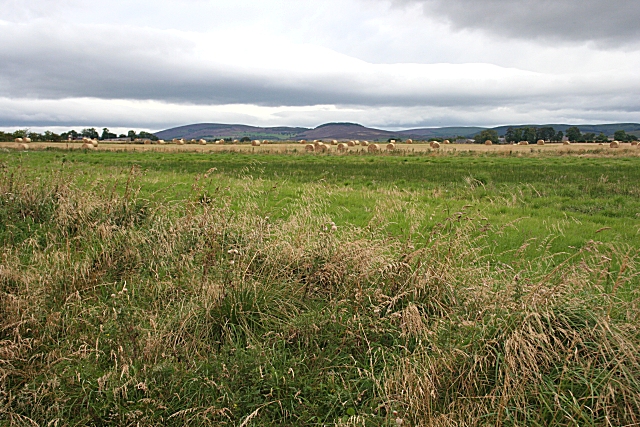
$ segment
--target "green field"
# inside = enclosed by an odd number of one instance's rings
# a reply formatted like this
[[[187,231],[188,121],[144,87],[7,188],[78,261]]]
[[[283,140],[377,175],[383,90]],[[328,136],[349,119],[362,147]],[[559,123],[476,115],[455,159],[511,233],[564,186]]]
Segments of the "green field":
[[[282,425],[395,426],[400,419],[403,426],[630,425],[640,423],[640,269],[640,157],[619,155],[453,153],[449,154],[308,156],[295,154],[71,152],[52,150],[0,153],[0,425]]]

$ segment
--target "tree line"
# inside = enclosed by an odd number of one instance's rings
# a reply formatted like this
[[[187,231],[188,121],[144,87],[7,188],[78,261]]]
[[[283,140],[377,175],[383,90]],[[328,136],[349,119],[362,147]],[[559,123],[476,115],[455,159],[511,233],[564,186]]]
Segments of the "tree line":
[[[577,126],[569,127],[564,133],[561,131],[556,132],[554,128],[550,126],[544,127],[521,127],[519,128],[509,127],[504,136],[506,143],[517,143],[521,141],[526,141],[532,144],[539,140],[554,142],[562,142],[565,136],[570,142],[607,142],[610,138],[602,132],[597,135],[594,133],[582,133]],[[474,138],[476,143],[483,143],[488,140],[498,144],[499,136],[497,131],[490,129],[486,129],[477,134]],[[631,134],[627,134],[624,130],[619,130],[614,133],[613,139],[622,142],[629,142],[638,140],[637,136]]]
[[[159,140],[154,134],[145,131],[141,131],[137,133],[133,130],[128,131],[128,133],[118,135],[114,133],[110,132],[108,128],[103,128],[101,134],[94,128],[86,128],[79,132],[72,130],[59,134],[49,131],[43,133],[31,132],[27,129],[23,129],[12,132],[4,132],[0,131],[0,141],[7,142],[13,141],[17,138],[30,138],[32,142],[60,142],[85,138],[101,140],[119,138],[128,138],[132,141],[136,139],[142,139]]]

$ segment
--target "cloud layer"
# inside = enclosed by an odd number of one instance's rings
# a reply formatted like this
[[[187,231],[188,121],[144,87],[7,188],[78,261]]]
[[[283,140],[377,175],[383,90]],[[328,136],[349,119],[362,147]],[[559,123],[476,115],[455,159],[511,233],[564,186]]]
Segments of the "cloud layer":
[[[401,3],[423,3],[426,14],[444,17],[458,29],[465,28],[481,29],[501,36],[531,39],[576,42],[595,42],[600,47],[620,46],[636,44],[640,41],[640,7],[637,2],[631,1],[610,2],[599,0],[478,0],[471,1],[462,0],[397,0]]]
[[[634,121],[640,107],[639,53],[633,47],[639,37],[636,29],[620,28],[639,12],[628,3],[613,11],[602,9],[601,2],[585,1],[580,9],[574,1],[532,2],[485,0],[470,2],[427,0],[360,0],[315,2],[278,0],[239,0],[235,3],[198,0],[183,1],[95,2],[36,0],[26,5],[16,0],[0,0],[4,14],[0,27],[0,126],[119,126],[157,129],[199,121],[238,122],[251,124],[312,126],[331,120],[347,120],[375,126],[389,127],[469,124],[484,125],[523,122]],[[583,31],[582,24],[596,25],[593,16],[598,12],[602,22],[597,31]],[[551,37],[581,46],[548,45]],[[561,25],[569,16],[581,25]]]

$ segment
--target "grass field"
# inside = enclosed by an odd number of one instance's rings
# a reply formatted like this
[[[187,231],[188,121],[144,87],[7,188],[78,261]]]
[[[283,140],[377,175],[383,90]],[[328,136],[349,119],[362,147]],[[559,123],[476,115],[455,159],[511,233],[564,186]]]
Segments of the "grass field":
[[[427,149],[390,154],[306,155],[285,147],[284,152],[215,150],[178,151],[136,146],[148,151],[0,150],[0,425],[270,425],[403,426],[630,425],[640,424],[640,268],[640,157],[635,149],[501,147],[477,152]]]

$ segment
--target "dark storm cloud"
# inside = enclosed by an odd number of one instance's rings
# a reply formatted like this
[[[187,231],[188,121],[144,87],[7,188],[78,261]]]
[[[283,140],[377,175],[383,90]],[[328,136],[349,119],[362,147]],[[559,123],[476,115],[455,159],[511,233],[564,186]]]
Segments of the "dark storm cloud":
[[[443,16],[457,29],[479,29],[492,33],[513,38],[532,39],[551,41],[582,42],[594,41],[599,47],[623,46],[637,43],[640,39],[640,2],[633,0],[608,1],[604,0],[394,0],[398,3],[420,3],[424,5],[425,13],[431,16]]]

